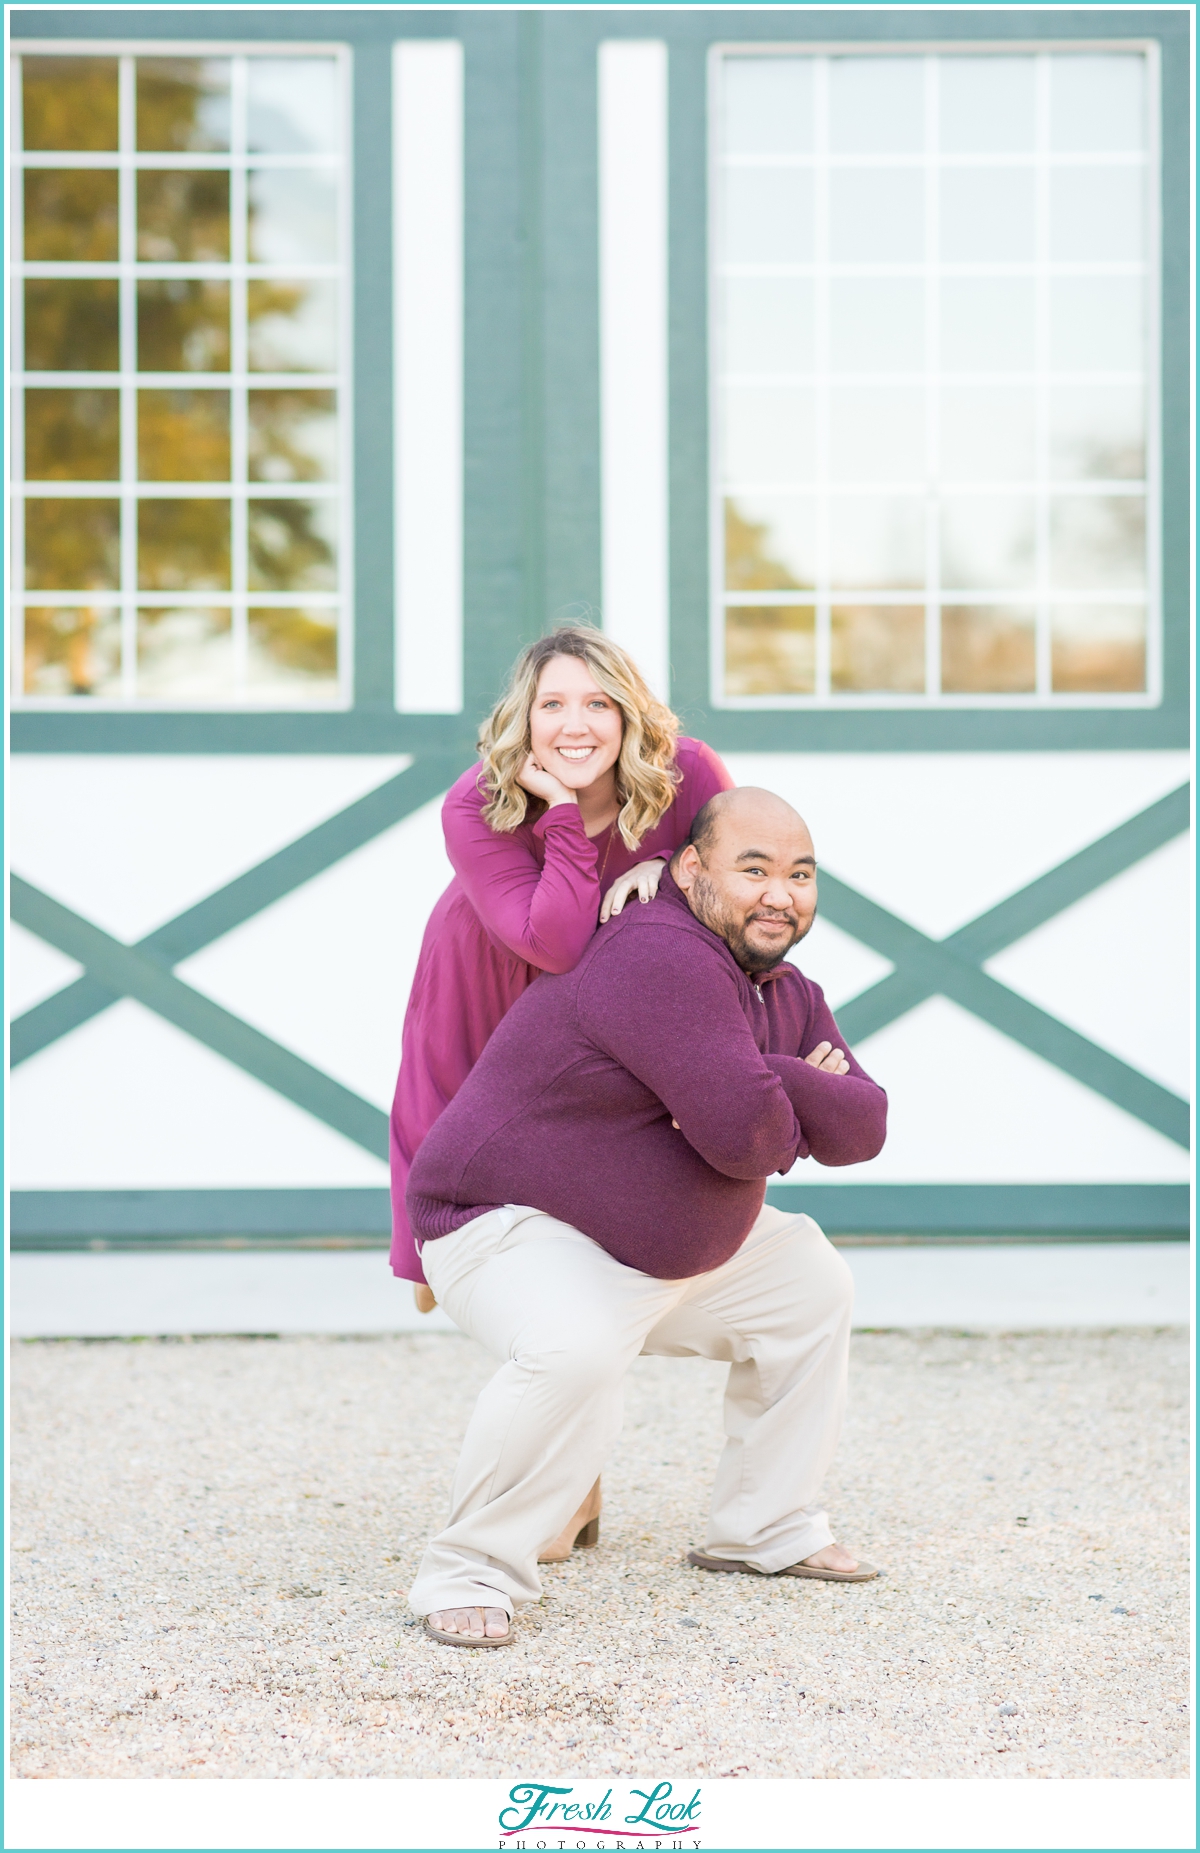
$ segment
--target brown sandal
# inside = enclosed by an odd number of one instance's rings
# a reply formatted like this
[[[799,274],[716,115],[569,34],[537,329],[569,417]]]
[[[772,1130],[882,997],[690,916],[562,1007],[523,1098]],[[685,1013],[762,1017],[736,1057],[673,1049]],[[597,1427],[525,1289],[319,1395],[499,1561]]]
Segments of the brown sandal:
[[[436,1629],[431,1625],[429,1618],[425,1617],[422,1624],[425,1635],[431,1639],[443,1644],[460,1647],[475,1648],[496,1648],[511,1644],[514,1639],[511,1621],[507,1633],[500,1637],[474,1636],[455,1634]]]
[[[566,1562],[574,1548],[594,1548],[598,1543],[601,1506],[601,1483],[599,1478],[559,1536],[543,1548],[536,1560],[540,1563]]]
[[[834,1582],[863,1582],[877,1578],[882,1573],[875,1567],[861,1560],[856,1570],[848,1572],[809,1566],[801,1562],[774,1573],[762,1572],[744,1561],[719,1559],[691,1549],[686,1559],[692,1566],[709,1571],[743,1573],[760,1576],[776,1575],[801,1577]]]

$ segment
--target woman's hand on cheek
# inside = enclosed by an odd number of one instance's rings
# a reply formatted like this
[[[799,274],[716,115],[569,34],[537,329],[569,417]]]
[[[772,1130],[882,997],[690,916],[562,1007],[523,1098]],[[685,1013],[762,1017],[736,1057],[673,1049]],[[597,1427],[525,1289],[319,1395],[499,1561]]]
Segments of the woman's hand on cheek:
[[[640,902],[647,903],[656,895],[665,863],[664,859],[657,858],[638,864],[614,882],[604,897],[600,913],[601,924],[622,911],[626,901],[636,888]]]
[[[528,755],[518,778],[518,783],[530,794],[541,799],[550,807],[565,803],[578,804],[577,795],[554,776],[543,769],[532,752]]]

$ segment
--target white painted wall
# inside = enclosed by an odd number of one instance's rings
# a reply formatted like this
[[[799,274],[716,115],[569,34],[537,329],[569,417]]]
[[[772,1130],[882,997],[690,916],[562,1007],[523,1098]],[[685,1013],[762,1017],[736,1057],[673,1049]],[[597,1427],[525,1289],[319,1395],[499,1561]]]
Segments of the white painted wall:
[[[667,48],[662,41],[619,40],[602,43],[598,56],[599,210],[602,558],[603,628],[633,654],[651,687],[665,701],[669,689],[668,604]]]
[[[408,39],[393,46],[393,254],[396,603],[396,706],[406,713],[457,713],[462,707],[463,291],[463,52],[459,40]]]
[[[14,1189],[75,1189],[342,1186],[386,1184],[388,1168],[361,1148],[133,1000],[122,1000],[24,1063],[14,1072],[10,1098],[11,1184]]]
[[[812,828],[819,861],[863,893],[932,936],[944,937],[1189,780],[1190,762],[1186,752],[914,753],[779,753],[727,755],[735,781],[775,789],[797,806]]]
[[[986,963],[986,970],[1106,1049],[1182,1096],[1190,1094],[1195,1022],[1187,976],[1190,972],[1194,891],[1191,840],[1186,835],[1171,842]],[[1177,973],[1183,982],[1180,991],[1164,978]]]
[[[9,764],[10,821],[9,856],[14,871],[123,940],[133,941],[202,899],[408,767],[412,756],[222,755],[35,755],[16,755]]]
[[[180,977],[386,1111],[390,1108],[399,1056],[399,1034],[429,910],[454,874],[443,848],[439,797],[179,966]],[[297,959],[279,956],[282,946],[295,947],[303,961],[306,981],[298,983]]]

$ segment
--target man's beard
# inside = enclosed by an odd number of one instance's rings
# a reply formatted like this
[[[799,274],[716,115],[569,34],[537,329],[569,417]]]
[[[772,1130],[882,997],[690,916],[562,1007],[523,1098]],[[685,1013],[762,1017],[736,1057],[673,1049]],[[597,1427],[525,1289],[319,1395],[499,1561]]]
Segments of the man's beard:
[[[779,913],[770,909],[771,917],[788,920],[792,928],[791,938],[779,949],[770,951],[753,946],[746,938],[747,919],[724,905],[716,886],[705,876],[697,875],[691,891],[693,910],[702,923],[725,941],[738,964],[749,973],[763,972],[775,967],[804,935],[808,927],[801,927],[798,916],[790,911]]]

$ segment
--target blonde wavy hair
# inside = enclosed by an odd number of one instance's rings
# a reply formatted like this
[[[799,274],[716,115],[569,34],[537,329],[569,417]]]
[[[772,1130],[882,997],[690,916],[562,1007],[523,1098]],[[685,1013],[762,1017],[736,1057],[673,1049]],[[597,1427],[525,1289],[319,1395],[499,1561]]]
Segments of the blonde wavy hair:
[[[674,714],[654,696],[628,653],[598,631],[582,624],[558,628],[524,649],[511,670],[506,691],[481,728],[477,746],[483,762],[478,785],[489,797],[481,815],[499,833],[513,832],[525,819],[532,804],[539,815],[544,806],[517,782],[531,748],[530,716],[542,668],[557,654],[577,658],[586,665],[598,687],[619,707],[623,718],[622,746],[615,768],[619,812],[616,825],[626,846],[633,851],[671,806],[679,776],[674,767],[679,722]]]

